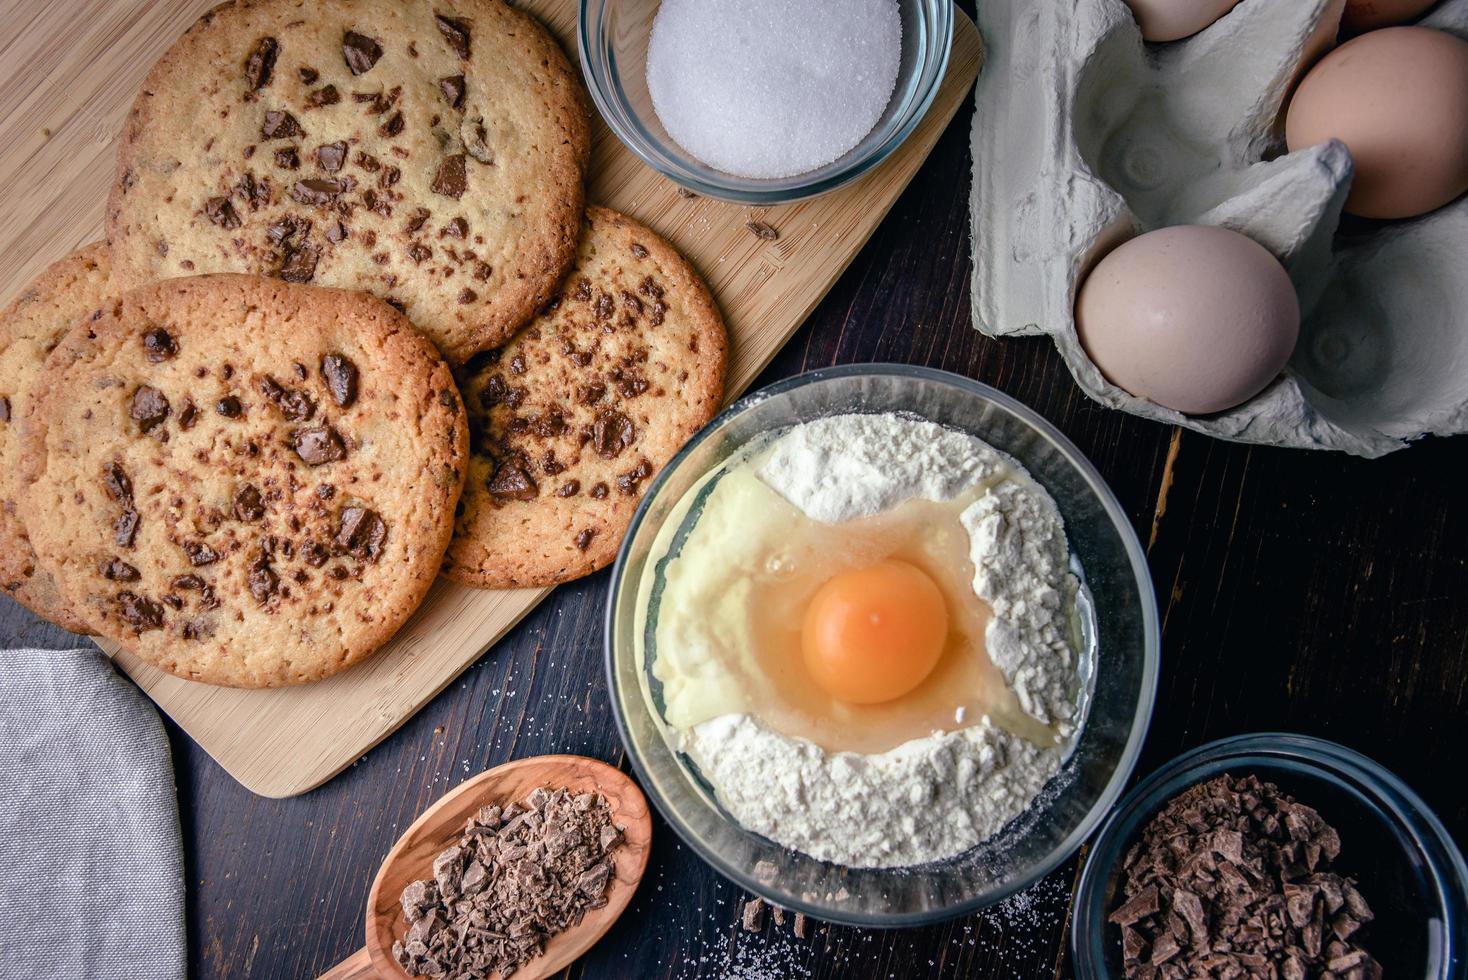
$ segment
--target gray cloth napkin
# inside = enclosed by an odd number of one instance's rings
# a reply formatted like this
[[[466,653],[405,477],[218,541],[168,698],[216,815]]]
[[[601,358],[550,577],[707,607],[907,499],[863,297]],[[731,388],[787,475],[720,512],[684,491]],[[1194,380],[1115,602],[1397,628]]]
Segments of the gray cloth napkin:
[[[0,872],[0,977],[182,980],[186,971],[183,860],[175,784],[168,742],[157,712],[139,690],[119,676],[99,650],[64,651],[20,650],[0,652]]]

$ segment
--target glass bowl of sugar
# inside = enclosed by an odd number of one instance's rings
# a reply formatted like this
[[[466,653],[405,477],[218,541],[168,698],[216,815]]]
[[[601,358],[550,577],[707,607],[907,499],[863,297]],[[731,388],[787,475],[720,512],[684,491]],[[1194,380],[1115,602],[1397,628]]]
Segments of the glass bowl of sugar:
[[[1127,515],[1094,467],[1061,433],[1030,409],[986,385],[949,373],[907,365],[855,365],[812,371],[747,395],[703,429],[654,480],[637,511],[614,569],[605,632],[610,700],[624,746],[646,793],[676,833],[717,871],[773,904],[827,921],[878,927],[917,925],[971,912],[1023,890],[1059,867],[1106,817],[1133,771],[1152,712],[1159,662],[1157,609],[1144,554]],[[1076,724],[1055,770],[1015,815],[968,849],[928,863],[881,867],[822,860],[747,828],[730,811],[670,716],[670,690],[659,677],[674,562],[687,559],[711,568],[720,560],[688,544],[709,512],[712,491],[750,454],[807,422],[854,415],[900,417],[938,426],[963,438],[975,437],[1020,465],[1053,499],[1088,606],[1076,651]],[[853,798],[842,812],[867,815],[859,837],[877,828],[894,841],[904,834],[901,819],[868,819],[878,810]],[[970,800],[1002,793],[1002,773],[967,780]],[[757,528],[741,519],[719,521],[735,528],[737,537],[755,539]],[[831,466],[841,482],[855,478],[849,465]],[[727,568],[746,567],[735,554],[720,551]],[[691,633],[670,627],[683,645],[697,642]],[[771,773],[767,798],[774,799],[781,773]],[[963,766],[953,766],[951,779],[964,781]]]
[[[844,185],[879,165],[912,133],[933,101],[946,71],[953,32],[952,0],[581,0],[578,30],[579,54],[590,93],[600,113],[617,137],[648,165],[693,193],[739,203],[771,205],[818,195]]]

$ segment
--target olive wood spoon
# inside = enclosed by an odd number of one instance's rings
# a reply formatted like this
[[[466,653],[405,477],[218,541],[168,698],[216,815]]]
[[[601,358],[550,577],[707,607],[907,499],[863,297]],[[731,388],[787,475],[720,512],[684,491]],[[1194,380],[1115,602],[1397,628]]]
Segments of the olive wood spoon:
[[[410,980],[391,955],[392,943],[408,929],[399,900],[402,890],[412,881],[432,877],[432,860],[458,838],[467,819],[483,806],[523,801],[535,787],[599,792],[608,802],[614,824],[623,828],[623,840],[613,852],[614,874],[608,885],[605,906],[587,912],[581,922],[548,939],[543,954],[525,964],[514,975],[525,980],[542,980],[565,968],[599,940],[625,909],[645,871],[650,851],[651,819],[644,795],[628,775],[602,762],[575,755],[550,755],[517,760],[489,770],[461,784],[430,807],[404,832],[381,866],[369,894],[366,918],[366,946],[322,975],[321,980]]]

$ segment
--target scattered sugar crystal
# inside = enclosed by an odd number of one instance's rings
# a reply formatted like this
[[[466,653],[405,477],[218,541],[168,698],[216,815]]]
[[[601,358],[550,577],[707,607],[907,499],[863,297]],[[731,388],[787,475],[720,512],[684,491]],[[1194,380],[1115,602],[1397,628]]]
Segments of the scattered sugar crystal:
[[[895,87],[901,55],[901,17],[895,0],[663,0],[653,25],[647,64],[647,82],[657,115],[670,136],[689,153],[710,166],[738,176],[753,178],[789,177],[814,170],[841,157],[867,135],[883,115]]]

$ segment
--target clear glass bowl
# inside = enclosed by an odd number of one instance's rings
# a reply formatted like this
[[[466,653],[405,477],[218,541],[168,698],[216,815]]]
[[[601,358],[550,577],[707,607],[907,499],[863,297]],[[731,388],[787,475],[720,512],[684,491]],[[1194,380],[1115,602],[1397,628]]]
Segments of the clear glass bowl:
[[[944,372],[901,365],[860,365],[813,371],[755,392],[727,410],[701,431],[657,477],[634,518],[614,571],[606,625],[607,663],[611,702],[624,744],[645,791],[680,837],[722,874],[773,903],[827,920],[856,925],[891,926],[922,924],[981,908],[1028,886],[1064,862],[1100,822],[1119,796],[1134,767],[1152,710],[1158,667],[1158,615],[1145,557],[1129,520],[1097,471],[1063,435],[1030,409],[984,384]],[[653,627],[639,617],[638,592],[658,533],[669,512],[697,481],[754,439],[815,418],[847,412],[903,412],[969,432],[1017,459],[1052,494],[1066,522],[1068,539],[1083,571],[1092,606],[1090,675],[1083,724],[1071,754],[1034,804],[990,841],[952,860],[906,869],[854,869],[820,861],[745,830],[721,809],[708,788],[670,744],[644,688],[636,638]]]
[[[936,95],[946,71],[953,33],[952,0],[898,0],[902,24],[902,55],[895,89],[884,115],[862,141],[837,160],[816,170],[784,179],[742,179],[707,166],[686,152],[669,136],[659,120],[647,88],[645,67],[652,23],[661,0],[581,0],[578,28],[578,49],[587,85],[597,108],[617,137],[644,162],[671,180],[700,195],[754,205],[780,204],[824,193],[852,181],[884,161],[916,128]]]
[[[1105,921],[1114,908],[1123,857],[1147,821],[1169,800],[1194,785],[1224,773],[1256,775],[1317,810],[1340,834],[1343,848],[1334,868],[1359,881],[1361,892],[1377,917],[1364,933],[1363,946],[1381,962],[1386,977],[1452,980],[1468,977],[1468,874],[1461,853],[1438,818],[1404,782],[1364,755],[1329,741],[1301,735],[1267,733],[1224,738],[1175,758],[1130,791],[1091,845],[1074,906],[1072,949],[1077,978],[1093,980],[1123,976],[1119,930]]]

